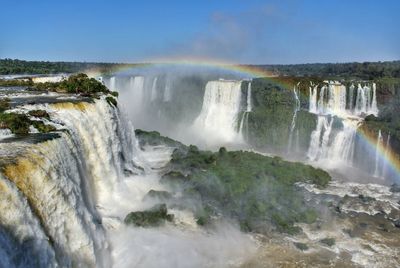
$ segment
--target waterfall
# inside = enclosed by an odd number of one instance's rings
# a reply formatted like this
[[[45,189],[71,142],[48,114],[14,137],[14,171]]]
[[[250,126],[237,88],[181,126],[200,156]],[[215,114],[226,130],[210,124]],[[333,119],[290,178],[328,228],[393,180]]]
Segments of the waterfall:
[[[102,211],[112,196],[113,189],[125,171],[140,172],[136,167],[138,162],[136,150],[137,146],[131,129],[121,116],[118,110],[110,106],[103,98],[92,103],[67,103],[32,105],[29,109],[44,109],[51,115],[52,121],[56,122],[66,130],[60,133],[58,138],[37,144],[1,144],[2,151],[13,153],[20,151],[15,157],[17,160],[5,166],[0,177],[0,204],[1,208],[0,221],[3,227],[7,228],[7,233],[14,236],[15,243],[25,243],[16,247],[10,256],[16,256],[15,261],[22,262],[20,266],[53,267],[73,267],[81,265],[92,267],[110,267],[112,262],[105,227],[100,224],[106,213]],[[0,228],[0,243],[3,250],[8,250],[3,244],[11,239],[4,235]],[[29,256],[24,252],[24,248],[29,249]]]
[[[344,163],[352,166],[355,143],[356,131],[360,122],[363,120],[363,116],[370,114],[377,114],[378,112],[376,101],[376,86],[372,83],[372,92],[370,86],[358,84],[356,92],[353,83],[349,88],[349,96],[347,96],[347,90],[345,86],[336,81],[323,81],[328,85],[323,85],[319,90],[319,96],[317,86],[310,90],[310,96],[309,111],[318,115],[317,124],[316,128],[312,133],[309,148],[307,155],[310,160],[326,160],[332,163]],[[332,123],[335,117],[329,120],[325,117],[329,115],[336,116],[336,120],[340,120],[343,126],[339,129],[332,130]]]
[[[343,85],[336,81],[326,81],[327,85],[323,85],[319,90],[319,95],[318,92],[318,85],[310,87],[309,104],[309,112],[317,114],[334,114],[341,117],[352,116],[359,116],[371,114],[377,115],[379,111],[378,110],[376,98],[376,86],[374,82],[372,85],[372,91],[370,86],[366,85],[362,86],[359,83],[356,92],[353,83],[348,89]],[[349,92],[347,97],[347,91]],[[354,98],[355,100],[355,106],[354,103]]]
[[[247,106],[246,110],[247,112],[251,112],[252,111],[251,92],[251,80],[248,84],[247,95]]]
[[[371,107],[371,113],[375,115],[376,116],[377,116],[379,111],[378,110],[377,106],[376,93],[376,85],[374,82],[372,85],[373,91]]]
[[[292,149],[293,137],[293,133],[295,129],[296,125],[296,122],[297,114],[300,109],[300,105],[301,105],[297,90],[296,86],[295,88],[294,86],[293,91],[295,103],[295,107],[294,111],[290,128],[288,144],[287,153],[290,153]]]
[[[348,104],[349,110],[353,111],[351,110],[353,110],[354,96],[354,88],[355,88],[354,84],[351,84],[350,88],[349,86],[349,106]]]
[[[157,96],[157,82],[158,78],[156,76],[153,80],[151,91],[151,102],[154,102],[156,100]]]
[[[387,137],[385,148],[384,159],[382,170],[382,176],[384,179],[387,174],[387,162],[390,155],[390,132]]]
[[[374,177],[379,177],[383,174],[380,174],[380,152],[382,149],[383,143],[383,139],[382,134],[380,129],[378,132],[377,143],[376,142],[375,156],[375,166]]]
[[[239,133],[243,140],[245,140],[248,135],[248,120],[249,114],[252,110],[252,106],[251,99],[252,98],[251,93],[251,80],[248,84],[246,102],[246,110],[243,112],[241,122],[240,120]],[[243,132],[243,129],[245,129],[245,132]]]
[[[329,92],[328,109],[329,113],[334,114],[342,114],[345,112],[346,108],[346,90],[345,86],[344,86],[339,83],[335,81],[336,82],[330,83],[329,84],[328,88]]]
[[[310,91],[309,98],[309,112],[312,113],[317,113],[317,93],[318,85],[313,86],[315,87],[310,86],[309,91]]]
[[[325,153],[331,129],[333,119],[331,117],[330,121],[327,116],[318,116],[316,129],[311,133],[311,137],[309,149],[307,153],[308,158],[313,161],[318,159],[319,157]]]
[[[212,137],[218,140],[222,143],[228,143],[233,142],[239,138],[240,136],[237,130],[238,120],[238,115],[240,111],[241,103],[241,81],[236,81],[220,80],[218,81],[209,81],[206,85],[202,108],[201,112],[194,122],[193,127],[198,131],[203,131],[209,134],[204,136]]]
[[[130,77],[129,88],[131,92],[132,106],[130,107],[132,111],[136,113],[139,112],[143,105],[145,95],[144,82],[145,80],[143,76],[137,76],[133,77]]]
[[[167,77],[166,79],[164,93],[163,101],[166,102],[172,101],[171,100],[172,96],[171,87],[171,82],[170,78]]]
[[[110,79],[110,84],[109,86],[110,90],[115,91],[116,89],[116,80],[115,76],[112,76]]]

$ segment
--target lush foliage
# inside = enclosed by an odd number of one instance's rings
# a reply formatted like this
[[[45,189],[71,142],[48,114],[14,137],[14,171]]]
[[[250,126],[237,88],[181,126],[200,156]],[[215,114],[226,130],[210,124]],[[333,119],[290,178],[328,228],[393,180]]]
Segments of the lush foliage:
[[[59,62],[37,61],[26,61],[14,59],[0,59],[0,74],[43,74],[66,73],[74,73],[81,72],[89,70],[96,70],[102,73],[110,73],[114,71],[119,68],[123,67],[136,66],[137,64],[98,63],[82,62]]]
[[[370,62],[356,63],[358,62],[350,63],[320,63],[306,64],[284,65],[259,65],[257,66],[273,72],[282,76],[315,76],[327,78],[346,78],[344,79],[353,78],[367,80],[371,80],[385,77],[400,78],[400,61],[390,61],[386,62]]]
[[[245,136],[248,142],[256,148],[267,149],[272,152],[282,153],[288,151],[288,143],[293,119],[296,107],[294,97],[293,88],[288,89],[280,84],[268,79],[260,78],[252,80],[252,97],[253,109],[248,116],[248,130],[245,128]],[[295,131],[299,133],[299,150],[304,151],[308,148],[310,136],[315,127],[316,121],[315,115],[311,114],[304,110],[299,110],[296,115],[297,122]],[[297,84],[298,81],[285,81],[286,84],[291,83]],[[305,102],[303,106],[308,106]]]
[[[330,176],[325,172],[307,165],[285,161],[278,157],[269,157],[254,153],[240,151],[230,152],[222,147],[219,152],[201,151],[195,146],[184,146],[178,143],[173,153],[171,161],[168,167],[169,171],[162,178],[162,183],[168,183],[174,189],[182,189],[185,198],[194,199],[202,206],[195,211],[198,225],[204,225],[210,223],[215,216],[222,215],[238,220],[243,230],[261,232],[267,232],[271,225],[283,232],[293,233],[299,230],[293,225],[297,222],[305,222],[310,223],[316,220],[317,216],[316,212],[307,205],[301,192],[296,187],[295,182],[310,182],[324,188],[330,180]],[[139,140],[150,140],[154,144],[162,144],[165,139],[170,144],[170,139],[151,132],[140,131]]]

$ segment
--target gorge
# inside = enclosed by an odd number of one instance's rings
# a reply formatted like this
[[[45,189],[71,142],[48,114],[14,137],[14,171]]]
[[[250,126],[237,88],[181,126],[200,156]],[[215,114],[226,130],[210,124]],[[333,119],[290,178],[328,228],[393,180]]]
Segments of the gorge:
[[[340,267],[394,267],[399,265],[400,206],[399,175],[396,164],[398,157],[397,136],[392,127],[379,120],[389,114],[381,96],[382,87],[369,81],[314,81],[310,79],[295,79],[289,83],[269,78],[248,77],[246,73],[182,71],[158,69],[141,71],[136,68],[98,77],[111,91],[72,93],[22,88],[1,88],[1,97],[10,103],[4,114],[25,114],[29,120],[27,136],[13,133],[9,122],[2,121],[0,149],[1,154],[0,199],[0,267],[274,267],[283,261],[290,263],[302,262],[305,266]],[[39,132],[38,121],[53,127]]]

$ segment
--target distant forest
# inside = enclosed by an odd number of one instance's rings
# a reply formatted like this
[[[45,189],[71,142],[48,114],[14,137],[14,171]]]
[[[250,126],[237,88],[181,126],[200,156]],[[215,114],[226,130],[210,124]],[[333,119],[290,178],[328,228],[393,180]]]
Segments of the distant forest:
[[[374,80],[375,79],[400,79],[400,61],[388,61],[386,62],[343,63],[319,63],[305,64],[283,65],[253,65],[270,71],[280,76],[303,77],[322,77],[326,78]],[[95,69],[103,73],[109,73],[121,67],[133,67],[139,64],[104,63],[84,62],[59,62],[37,61],[26,61],[14,59],[0,59],[0,75],[15,74],[40,74],[63,73],[72,73],[83,72],[91,69]]]
[[[282,76],[320,77],[329,78],[353,79],[371,80],[385,78],[400,78],[400,61],[387,61],[385,62],[341,63],[319,63],[305,64],[283,65],[257,65],[260,67]]]
[[[67,73],[75,73],[82,72],[94,69],[103,73],[107,73],[124,66],[128,67],[131,66],[133,67],[138,64],[105,63],[83,62],[60,62],[38,61],[27,61],[15,59],[0,59],[0,75],[23,74],[44,74]]]

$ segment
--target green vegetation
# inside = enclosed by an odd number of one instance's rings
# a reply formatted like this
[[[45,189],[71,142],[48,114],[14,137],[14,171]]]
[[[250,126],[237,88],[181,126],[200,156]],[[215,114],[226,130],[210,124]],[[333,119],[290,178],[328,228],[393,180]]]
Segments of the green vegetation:
[[[155,131],[146,131],[139,129],[135,129],[135,134],[139,141],[139,145],[142,147],[146,145],[156,146],[159,145],[166,145],[172,147],[180,148],[185,147],[185,145],[168,137],[161,136],[159,132]]]
[[[29,87],[34,85],[33,81],[29,78],[25,79],[16,79],[6,80],[0,79],[0,86],[5,87]]]
[[[330,176],[323,170],[299,163],[285,161],[278,157],[269,157],[251,152],[237,151],[228,151],[222,147],[218,152],[202,151],[195,146],[185,146],[181,144],[173,152],[171,161],[167,167],[169,171],[161,179],[163,183],[169,183],[175,190],[177,186],[184,192],[184,198],[195,199],[202,207],[194,211],[199,225],[205,225],[211,222],[213,218],[222,215],[238,220],[242,229],[246,231],[267,232],[271,225],[281,232],[294,233],[298,232],[299,228],[294,226],[296,222],[313,223],[317,218],[317,213],[313,208],[309,207],[302,194],[296,187],[296,182],[307,182],[315,184],[320,187],[326,186],[330,180]],[[154,144],[162,144],[164,140],[171,143],[170,139],[153,132],[146,132],[141,130],[138,136],[141,143],[149,139]]]
[[[291,126],[296,106],[293,94],[293,87],[289,90],[281,85],[274,82],[269,79],[260,78],[252,80],[252,96],[253,110],[248,115],[248,132],[245,128],[245,136],[247,141],[256,148],[267,150],[271,152],[286,152],[288,148],[288,142],[290,134]],[[297,122],[301,122],[301,124],[296,124],[296,130],[299,134],[299,150],[303,151],[307,150],[309,143],[309,139],[313,130],[315,129],[316,120],[316,116],[304,110],[297,111]],[[302,98],[303,107],[307,107],[308,99]],[[297,80],[290,80],[290,83],[297,84]]]
[[[10,109],[10,99],[8,98],[1,98],[0,101],[0,112],[4,112],[6,110]]]
[[[96,93],[109,93],[109,91],[105,85],[93,78],[89,78],[86,74],[82,73],[77,74],[69,76],[68,78],[60,82],[55,82],[35,83],[33,87],[39,90],[45,90],[59,92],[74,93],[79,94],[77,93],[85,94],[90,96]]]
[[[109,105],[112,105],[116,107],[117,105],[117,101],[114,97],[108,96],[107,95],[106,100]]]
[[[306,64],[284,65],[257,65],[257,67],[263,68],[281,76],[301,76],[306,77],[317,76],[332,79],[342,78],[343,79],[349,79],[353,78],[355,79],[370,80],[387,77],[400,78],[400,61],[388,61],[386,62],[367,62],[359,63],[355,62],[351,63],[318,63]]]
[[[50,117],[48,113],[46,112],[48,111],[42,110],[32,110],[28,112],[28,114],[35,117],[42,118],[50,119]]]
[[[130,224],[141,227],[156,227],[166,222],[164,221],[173,221],[174,216],[172,214],[168,214],[167,208],[165,204],[159,204],[145,211],[138,211],[129,213],[126,217],[124,221],[126,224]]]
[[[331,247],[334,245],[335,245],[335,239],[333,238],[325,238],[319,241],[320,243],[328,246]]]
[[[26,114],[12,113],[3,112],[10,108],[9,102],[11,101],[7,98],[2,98],[0,101],[0,128],[6,128],[10,129],[12,133],[16,134],[25,135],[29,133],[29,128],[32,124],[40,133],[46,133],[57,130],[54,126],[45,124],[41,121],[31,120],[29,118]],[[29,115],[48,119],[50,118],[47,112],[43,110],[33,110],[28,112]]]
[[[307,244],[296,242],[294,244],[296,247],[297,248],[302,251],[305,251],[309,249],[309,246],[308,248]]]
[[[25,134],[29,133],[29,126],[30,128],[31,123],[30,119],[24,114],[12,113],[0,113],[0,128],[8,128],[15,134]]]
[[[31,121],[32,124],[39,132],[44,133],[49,133],[47,132],[55,131],[56,129],[55,127],[51,125],[45,124],[41,121]]]
[[[98,71],[102,73],[110,73],[122,67],[134,67],[139,64],[131,64],[109,63],[102,63],[80,62],[59,62],[37,61],[26,61],[14,59],[0,59],[0,74],[6,75],[9,74],[43,74],[66,73],[74,73],[86,71],[90,70],[94,70]]]

